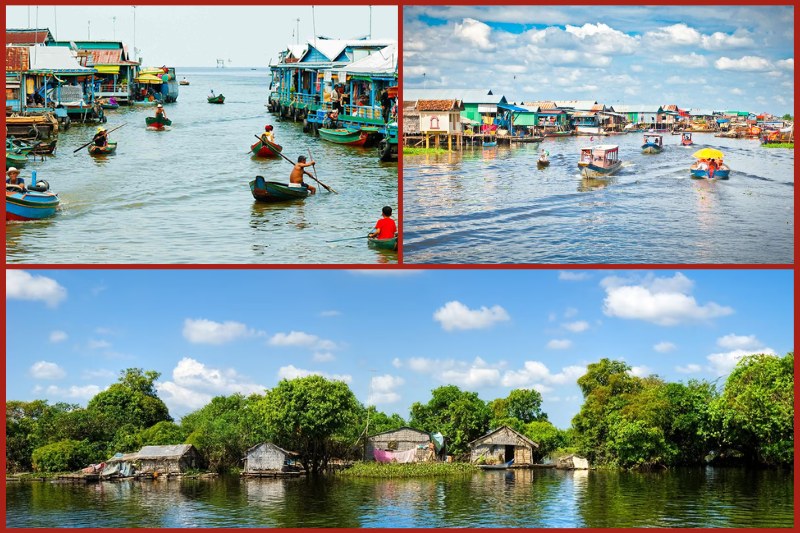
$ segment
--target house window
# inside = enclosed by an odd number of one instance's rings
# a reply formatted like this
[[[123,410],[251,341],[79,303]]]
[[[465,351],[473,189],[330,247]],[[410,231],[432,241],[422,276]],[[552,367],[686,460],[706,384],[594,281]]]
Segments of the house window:
[[[441,129],[440,126],[440,122],[438,117],[431,117],[430,120],[430,129],[433,130],[437,130]]]

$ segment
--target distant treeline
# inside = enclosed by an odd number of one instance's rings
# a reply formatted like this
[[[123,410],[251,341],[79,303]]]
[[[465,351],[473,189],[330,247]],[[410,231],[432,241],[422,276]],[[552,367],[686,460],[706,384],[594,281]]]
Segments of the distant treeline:
[[[572,452],[588,457],[594,466],[645,468],[703,464],[709,461],[756,465],[787,465],[793,463],[794,374],[793,352],[785,356],[754,355],[742,359],[721,388],[714,382],[692,380],[687,383],[668,383],[654,375],[643,379],[630,374],[631,368],[623,362],[604,359],[588,366],[587,372],[577,380],[585,401],[568,430],[558,430],[541,410],[542,396],[533,389],[514,389],[507,397],[485,402],[475,394],[450,385],[433,389],[429,402],[412,404],[409,421],[360,404],[347,384],[317,376],[285,380],[263,394],[220,396],[175,424],[154,386],[160,373],[135,368],[122,371],[118,382],[93,397],[85,407],[64,403],[49,404],[44,400],[7,402],[7,471],[67,472],[105,460],[117,452],[133,452],[145,445],[191,443],[199,450],[210,470],[224,472],[238,467],[246,449],[265,440],[300,453],[303,465],[311,472],[324,471],[330,458],[360,459],[365,435],[408,426],[445,435],[448,453],[466,460],[470,441],[501,425],[511,426],[539,444],[537,460],[557,452]]]

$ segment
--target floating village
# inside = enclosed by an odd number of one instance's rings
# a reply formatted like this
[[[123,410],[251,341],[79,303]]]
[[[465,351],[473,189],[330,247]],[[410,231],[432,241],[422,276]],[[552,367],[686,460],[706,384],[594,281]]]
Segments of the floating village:
[[[84,151],[90,158],[106,158],[118,153],[122,146],[113,133],[124,126],[162,132],[165,145],[176,118],[170,110],[180,98],[180,88],[193,82],[172,66],[148,66],[121,41],[56,40],[48,28],[6,29],[6,119],[7,221],[30,221],[56,216],[60,208],[57,176],[47,174],[47,160]],[[397,95],[397,41],[366,38],[339,39],[317,36],[306,42],[287,45],[269,65],[270,76],[264,81],[263,107],[253,110],[276,121],[293,122],[306,133],[345,150],[374,152],[375,163],[398,161]],[[273,176],[249,176],[250,193],[257,203],[301,202],[320,189],[325,194],[338,194],[333,185],[322,182],[308,147],[292,147],[292,152],[308,153],[309,161],[287,158],[271,124],[253,132],[244,152],[254,158],[285,160],[296,167],[289,177],[289,166],[283,166],[282,181]],[[372,249],[397,250],[397,231],[387,227],[363,237]],[[60,146],[59,133],[76,127],[85,129],[85,145]],[[129,108],[150,109],[141,124],[120,123],[115,114]],[[224,105],[231,94],[214,93],[213,88],[205,99],[189,105]],[[24,177],[26,164],[36,159],[44,164],[34,170]],[[374,207],[378,214],[383,204]]]
[[[588,142],[580,151],[577,167],[582,177],[594,179],[612,176],[623,166],[625,156],[613,142],[614,135],[640,135],[642,140],[641,151],[645,154],[658,154],[670,146],[695,147],[694,133],[711,133],[716,137],[758,140],[765,146],[792,147],[794,142],[794,123],[769,114],[738,110],[721,111],[683,108],[676,104],[622,105],[608,105],[595,101],[509,101],[506,97],[487,89],[405,89],[403,95],[403,146],[414,148],[436,148],[457,151],[476,149],[493,150],[500,144],[539,143],[546,139],[586,135]],[[687,165],[693,179],[728,179],[732,170],[724,163],[724,155],[720,150],[699,145],[693,155],[695,161]],[[550,163],[549,150],[542,150],[536,166],[544,170]]]

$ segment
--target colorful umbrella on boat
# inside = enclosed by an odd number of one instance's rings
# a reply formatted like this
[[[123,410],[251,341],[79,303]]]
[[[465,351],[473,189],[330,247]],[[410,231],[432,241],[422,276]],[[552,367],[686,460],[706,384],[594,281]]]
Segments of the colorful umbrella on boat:
[[[161,77],[151,74],[140,74],[135,80],[136,82],[146,84],[160,84],[164,83]]]
[[[720,151],[715,149],[709,148],[704,148],[699,150],[693,154],[693,157],[699,159],[724,159],[724,154]]]

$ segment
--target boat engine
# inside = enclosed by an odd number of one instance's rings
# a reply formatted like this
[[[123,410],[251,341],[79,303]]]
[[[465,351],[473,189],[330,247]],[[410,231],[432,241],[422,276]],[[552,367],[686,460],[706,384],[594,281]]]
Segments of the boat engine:
[[[44,192],[48,191],[50,187],[48,182],[45,180],[38,180],[35,185],[29,186],[27,190],[39,192]]]

